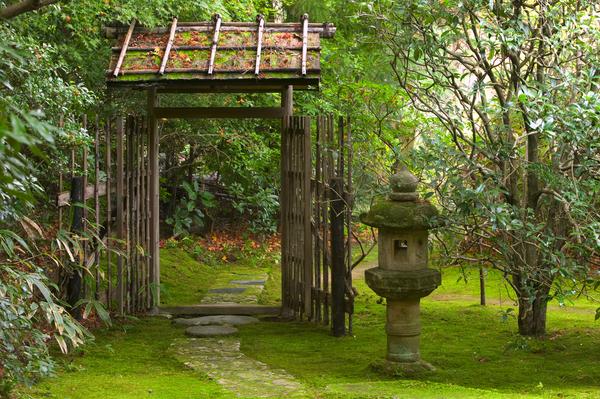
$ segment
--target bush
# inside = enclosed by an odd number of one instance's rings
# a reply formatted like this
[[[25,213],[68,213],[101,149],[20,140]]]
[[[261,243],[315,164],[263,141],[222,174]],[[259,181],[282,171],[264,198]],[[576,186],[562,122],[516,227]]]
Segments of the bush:
[[[21,271],[12,265],[2,264],[0,268],[0,360],[0,397],[7,397],[12,388],[18,383],[30,385],[40,377],[52,374],[54,363],[48,349],[48,344],[53,338],[63,353],[83,343],[86,333],[85,329],[70,316],[51,293],[48,280],[41,269],[30,266],[32,271]]]

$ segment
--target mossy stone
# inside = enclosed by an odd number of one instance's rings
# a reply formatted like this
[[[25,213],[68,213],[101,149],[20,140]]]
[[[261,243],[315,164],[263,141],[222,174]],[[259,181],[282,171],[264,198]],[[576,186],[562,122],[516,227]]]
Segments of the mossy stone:
[[[370,210],[360,215],[360,221],[367,225],[378,228],[384,228],[400,230],[420,230],[433,228],[438,226],[437,218],[438,214],[437,209],[429,202],[425,200],[409,201],[395,201],[381,198],[375,201]]]
[[[400,299],[422,298],[427,296],[441,284],[441,273],[437,270],[428,268],[417,270],[407,270],[403,271],[391,270],[386,270],[376,267],[365,271],[365,279],[368,286],[380,296],[390,299],[402,300]]]

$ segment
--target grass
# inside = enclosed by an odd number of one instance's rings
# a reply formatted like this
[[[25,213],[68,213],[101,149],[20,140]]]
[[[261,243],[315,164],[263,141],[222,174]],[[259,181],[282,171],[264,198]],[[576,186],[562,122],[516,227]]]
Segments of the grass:
[[[516,307],[504,287],[500,276],[492,272],[487,277],[488,307],[478,306],[478,279],[476,270],[467,270],[467,283],[458,269],[443,270],[443,286],[422,302],[422,357],[436,367],[438,371],[411,378],[392,378],[376,373],[369,365],[385,356],[384,307],[360,277],[354,282],[360,293],[356,301],[353,335],[338,339],[331,337],[326,327],[302,322],[265,322],[240,328],[241,350],[247,355],[273,367],[286,369],[307,387],[312,397],[321,399],[362,398],[600,398],[600,324],[594,321],[595,305],[581,299],[566,307],[551,306],[548,315],[548,338],[541,340],[518,337],[514,313],[506,310]],[[191,373],[169,353],[169,346],[174,338],[182,336],[181,329],[172,326],[169,321],[158,318],[144,318],[95,333],[97,339],[82,351],[62,359],[64,365],[57,378],[47,380],[26,393],[34,398],[88,399],[103,398],[230,398],[234,396],[203,375]],[[280,297],[280,279],[275,257],[257,254],[228,264],[208,264],[198,262],[184,250],[174,248],[162,251],[163,282],[170,292],[169,303],[196,303],[209,287],[231,279],[231,274],[270,269],[271,278],[258,302],[272,303]]]

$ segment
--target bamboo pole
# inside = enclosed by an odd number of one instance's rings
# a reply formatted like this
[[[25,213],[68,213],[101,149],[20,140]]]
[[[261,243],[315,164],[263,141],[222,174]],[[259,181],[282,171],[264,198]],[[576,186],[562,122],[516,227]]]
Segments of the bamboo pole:
[[[111,154],[112,150],[111,145],[111,120],[109,117],[106,122],[105,133],[105,140],[106,142],[105,155],[106,191],[106,199],[107,203],[106,208],[106,248],[107,270],[107,285],[106,300],[108,308],[111,308],[113,298],[112,263],[111,243],[112,223],[112,176],[111,172],[112,166]]]
[[[82,212],[83,216],[83,238],[82,247],[84,263],[84,267],[86,267],[85,260],[87,259],[88,249],[88,241],[89,237],[88,232],[88,219],[87,202],[84,195],[82,200],[83,206]],[[83,183],[84,191],[88,184],[88,148],[86,144],[83,147],[82,161],[83,177]],[[85,280],[85,275],[84,273],[82,284],[83,298],[87,297],[87,285]],[[88,122],[87,115],[83,115],[83,127],[87,132],[88,126]]]
[[[281,93],[281,103],[284,113],[282,120],[281,135],[280,165],[281,173],[280,211],[281,239],[281,247],[282,255],[281,259],[282,277],[282,317],[290,317],[292,314],[291,297],[291,269],[290,246],[290,227],[289,223],[290,201],[291,197],[289,172],[291,163],[290,144],[290,118],[293,114],[293,87],[289,86]]]
[[[312,288],[313,284],[312,267],[312,255],[313,251],[312,244],[311,216],[312,210],[311,180],[312,174],[311,139],[311,121],[310,117],[302,117],[302,153],[303,157],[302,174],[303,207],[302,214],[303,236],[304,265],[303,263],[304,303],[304,310],[307,318],[312,320]]]
[[[120,242],[119,247],[121,250],[117,257],[117,298],[119,314],[123,317],[125,309],[125,297],[124,270],[124,257],[122,253],[123,248],[122,241],[125,238],[124,229],[124,150],[123,145],[124,121],[122,116],[117,117],[116,134],[116,220],[117,238]]]
[[[99,118],[96,114],[95,121],[94,163],[94,210],[95,214],[94,239],[96,242],[94,248],[94,261],[95,273],[94,296],[95,300],[99,300],[99,294],[101,283],[100,256],[100,247],[101,243],[99,239],[100,233],[100,210],[99,187],[100,161],[99,138]]]
[[[160,304],[160,271],[159,248],[159,156],[159,143],[158,122],[154,113],[154,109],[157,105],[157,100],[156,89],[149,89],[148,94],[148,124],[150,164],[150,188],[149,192],[150,198],[151,223],[150,236],[150,251],[153,277],[152,282],[154,287],[153,304],[157,308]]]

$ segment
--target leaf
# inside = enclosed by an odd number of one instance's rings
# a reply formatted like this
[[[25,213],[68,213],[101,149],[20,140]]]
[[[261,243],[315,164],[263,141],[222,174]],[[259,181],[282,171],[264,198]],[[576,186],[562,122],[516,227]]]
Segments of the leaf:
[[[66,343],[64,339],[61,335],[56,334],[54,337],[58,344],[63,354],[67,354],[68,352],[68,348]]]

